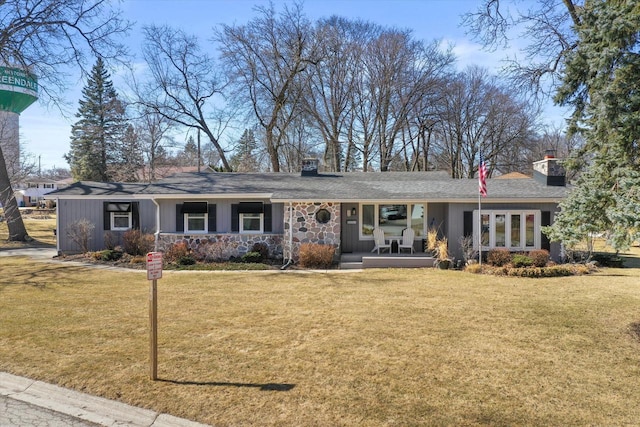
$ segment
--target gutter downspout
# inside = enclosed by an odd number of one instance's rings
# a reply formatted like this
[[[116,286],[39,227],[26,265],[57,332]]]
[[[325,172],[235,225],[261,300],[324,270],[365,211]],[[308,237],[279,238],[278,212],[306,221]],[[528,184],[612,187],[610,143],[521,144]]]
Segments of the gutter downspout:
[[[290,200],[289,205],[289,231],[288,254],[288,258],[285,263],[281,268],[281,270],[285,270],[291,265],[293,264],[293,210],[292,203]]]
[[[156,208],[156,230],[154,234],[154,251],[158,251],[158,244],[160,232],[160,208],[155,198],[151,199],[154,204]]]
[[[60,244],[60,216],[59,207],[60,199],[56,197],[55,201],[56,205],[56,231],[55,229],[56,237],[56,245],[57,255],[59,256],[61,255]]]

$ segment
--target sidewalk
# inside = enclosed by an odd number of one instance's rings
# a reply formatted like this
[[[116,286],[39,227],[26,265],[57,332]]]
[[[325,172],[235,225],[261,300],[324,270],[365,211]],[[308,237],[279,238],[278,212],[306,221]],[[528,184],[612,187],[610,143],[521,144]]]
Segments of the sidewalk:
[[[101,426],[162,427],[202,427],[206,425],[164,414],[140,408],[37,381],[0,372],[0,407],[13,408],[13,412],[9,410],[0,412],[0,426],[18,426],[29,425],[65,426],[70,425],[83,427],[96,425]]]

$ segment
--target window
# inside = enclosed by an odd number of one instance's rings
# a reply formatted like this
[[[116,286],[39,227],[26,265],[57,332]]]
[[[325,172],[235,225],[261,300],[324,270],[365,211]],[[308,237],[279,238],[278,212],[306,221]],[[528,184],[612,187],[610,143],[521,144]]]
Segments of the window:
[[[482,235],[481,235],[482,249],[506,248],[514,251],[525,250],[540,249],[541,245],[540,233],[541,223],[541,216],[540,211],[511,211],[503,210],[483,211],[481,222]],[[477,247],[478,210],[474,211],[474,223],[473,227],[474,237],[474,246]]]
[[[185,202],[182,206],[181,210],[184,218],[184,231],[191,233],[204,232],[204,233],[208,232],[208,207],[207,202]]]
[[[105,222],[105,230],[113,230],[118,231],[133,229],[133,211],[131,202],[105,202],[104,206]]]
[[[315,215],[316,221],[321,224],[325,224],[329,222],[331,219],[331,214],[328,210],[323,208],[323,209],[318,210]]]
[[[131,222],[132,218],[131,216],[131,212],[111,212],[111,230],[127,230],[131,228]]]
[[[251,233],[255,234],[268,233],[272,232],[273,228],[272,223],[272,205],[261,202],[239,202],[241,203],[231,205],[231,231],[235,232],[248,234]]]
[[[424,204],[366,204],[361,206],[361,229],[360,238],[372,238],[373,229],[378,228],[382,229],[387,237],[401,237],[403,229],[412,228],[415,232],[415,237],[421,237],[425,235],[424,215],[425,209]]]
[[[239,233],[263,233],[263,213],[240,213],[240,222],[239,220],[240,228]]]

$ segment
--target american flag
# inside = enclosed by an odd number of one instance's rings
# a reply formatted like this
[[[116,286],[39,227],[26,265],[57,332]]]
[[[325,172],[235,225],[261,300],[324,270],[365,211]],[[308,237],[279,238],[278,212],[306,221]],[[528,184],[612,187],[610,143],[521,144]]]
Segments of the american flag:
[[[483,197],[487,197],[487,185],[486,187],[487,170],[486,165],[482,154],[480,154],[480,162],[478,170],[479,192]]]

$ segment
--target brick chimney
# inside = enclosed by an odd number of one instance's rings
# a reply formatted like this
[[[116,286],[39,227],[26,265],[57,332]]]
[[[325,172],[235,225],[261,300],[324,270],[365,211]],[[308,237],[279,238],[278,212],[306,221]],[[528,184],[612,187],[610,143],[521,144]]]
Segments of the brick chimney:
[[[564,167],[560,163],[560,162],[555,156],[555,150],[547,150],[543,160],[537,161],[533,163],[533,177],[536,181],[548,186],[566,186],[566,175]]]

